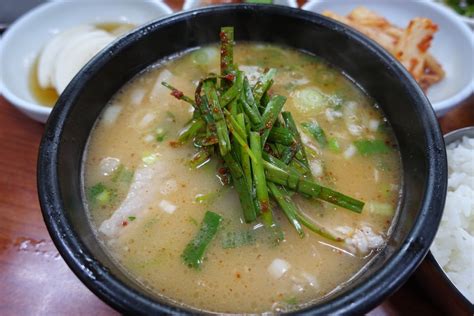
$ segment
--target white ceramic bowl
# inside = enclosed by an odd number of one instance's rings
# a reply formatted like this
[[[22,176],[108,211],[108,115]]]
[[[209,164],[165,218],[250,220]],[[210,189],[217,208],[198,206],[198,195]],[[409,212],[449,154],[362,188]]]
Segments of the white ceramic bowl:
[[[202,0],[184,0],[183,10],[187,10],[194,9],[208,5],[209,4],[204,4]],[[273,4],[278,5],[288,6],[296,8],[298,7],[296,0],[273,0]]]
[[[437,84],[430,87],[426,93],[437,115],[441,116],[472,94],[474,90],[474,37],[472,32],[462,21],[455,12],[438,3],[427,1],[389,0],[311,0],[301,8],[311,11],[321,13],[326,10],[330,10],[339,14],[345,15],[358,6],[364,6],[387,18],[391,22],[404,28],[413,17],[426,17],[431,19],[440,27],[435,36],[430,51],[442,65],[446,73],[445,78]]]
[[[14,22],[4,34],[0,44],[0,91],[7,100],[25,114],[35,120],[42,122],[46,121],[52,109],[38,104],[31,91],[29,80],[32,66],[43,46],[58,33],[68,28],[85,23],[124,22],[139,25],[149,21],[172,13],[171,9],[161,1],[131,0],[82,0],[70,1],[56,1],[43,4],[30,11]]]

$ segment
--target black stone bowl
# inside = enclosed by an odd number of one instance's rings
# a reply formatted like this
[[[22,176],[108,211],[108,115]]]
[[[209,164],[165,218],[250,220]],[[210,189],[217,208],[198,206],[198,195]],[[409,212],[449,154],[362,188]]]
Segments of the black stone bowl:
[[[143,288],[118,268],[101,247],[95,237],[87,217],[81,189],[81,181],[83,156],[91,130],[106,103],[128,80],[148,66],[163,58],[190,48],[218,41],[218,31],[221,26],[232,25],[236,30],[236,40],[267,42],[289,46],[318,55],[341,69],[377,101],[392,126],[401,150],[403,180],[398,219],[386,247],[370,263],[365,270],[339,291],[324,300],[298,311],[325,315],[332,313],[362,313],[373,308],[403,284],[420,263],[426,254],[438,227],[444,204],[447,181],[445,146],[436,118],[430,104],[420,88],[403,67],[379,46],[359,33],[329,19],[313,13],[281,6],[230,5],[206,8],[177,14],[148,24],[123,37],[105,49],[83,68],[60,97],[49,119],[41,145],[38,164],[38,189],[43,216],[52,238],[65,261],[86,286],[107,303],[121,312],[147,314],[162,312],[198,312],[190,308],[159,298]]]

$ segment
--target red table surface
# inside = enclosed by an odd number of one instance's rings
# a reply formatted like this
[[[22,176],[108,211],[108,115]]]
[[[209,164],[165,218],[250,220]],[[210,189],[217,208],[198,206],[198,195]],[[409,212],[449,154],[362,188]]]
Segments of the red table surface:
[[[38,149],[44,126],[24,116],[10,105],[4,98],[0,96],[0,315],[49,315],[66,314],[77,315],[81,314],[108,315],[118,314],[99,299],[80,282],[63,261],[50,238],[41,215],[36,188],[36,165]],[[415,280],[411,278],[398,291],[369,313],[369,315],[441,315],[436,301],[426,296]],[[462,127],[474,125],[474,96],[461,105],[438,120],[444,133]],[[167,1],[175,11],[181,8],[181,0]]]

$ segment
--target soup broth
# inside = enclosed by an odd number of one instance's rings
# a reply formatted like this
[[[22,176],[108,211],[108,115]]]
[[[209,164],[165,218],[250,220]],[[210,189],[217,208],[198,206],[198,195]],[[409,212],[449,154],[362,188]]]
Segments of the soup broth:
[[[283,110],[292,112],[300,132],[314,177],[317,182],[366,202],[362,213],[358,214],[319,200],[296,196],[295,201],[300,210],[314,222],[342,237],[340,242],[331,241],[307,230],[304,238],[300,238],[278,207],[273,204],[274,216],[280,228],[268,229],[259,223],[245,224],[238,196],[234,189],[219,172],[222,161],[213,158],[196,169],[191,163],[195,149],[192,143],[180,145],[176,142],[179,132],[192,116],[192,106],[174,98],[161,82],[165,80],[191,97],[200,78],[211,72],[219,73],[219,50],[217,46],[209,46],[185,53],[151,67],[126,84],[111,100],[100,117],[91,135],[84,163],[84,185],[91,222],[103,246],[128,274],[151,291],[185,305],[213,312],[244,313],[293,310],[322,299],[341,288],[385,245],[397,207],[400,184],[400,160],[393,134],[377,105],[340,71],[317,57],[287,48],[264,44],[237,43],[233,59],[247,75],[251,84],[268,68],[277,68],[275,82],[270,91],[288,97]],[[200,270],[192,269],[183,263],[181,255],[188,242],[194,237],[207,209],[220,214],[224,220],[210,245]],[[324,131],[327,142],[320,143],[314,130],[315,125]]]

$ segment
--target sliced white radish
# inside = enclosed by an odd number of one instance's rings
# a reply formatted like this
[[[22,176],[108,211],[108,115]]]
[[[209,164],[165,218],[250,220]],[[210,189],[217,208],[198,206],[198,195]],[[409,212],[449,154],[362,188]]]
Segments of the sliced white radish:
[[[115,39],[107,32],[100,30],[95,30],[76,37],[63,48],[58,56],[53,79],[53,84],[58,93],[62,93],[71,80],[86,63],[96,54],[107,45]]]
[[[160,94],[164,93],[168,93],[168,89],[162,85],[163,80],[164,81],[169,82],[173,75],[169,70],[165,69],[160,72],[150,93],[149,97],[150,99],[154,99],[158,98]]]
[[[166,200],[162,200],[161,202],[160,200],[159,206],[163,211],[169,214],[175,213],[174,212],[177,208],[177,206]]]
[[[353,157],[356,153],[357,150],[355,146],[351,144],[347,148],[344,152],[343,154],[344,158],[348,159]]]
[[[141,128],[144,128],[148,126],[154,119],[155,121],[156,115],[155,113],[146,113],[141,120],[139,124],[140,129]]]
[[[377,130],[379,126],[379,121],[374,119],[371,119],[369,122],[369,129],[374,132],[377,131]]]
[[[74,40],[77,36],[88,33],[94,30],[94,27],[91,25],[80,25],[61,32],[51,39],[46,45],[41,52],[38,61],[37,78],[39,83],[42,88],[52,87],[52,79],[57,59],[60,52],[70,41]]]
[[[282,259],[277,258],[272,261],[272,263],[268,266],[267,270],[275,279],[279,279],[290,269],[291,265],[286,261]]]
[[[319,177],[323,175],[323,167],[321,161],[317,160],[314,160],[310,162],[310,168],[314,176]]]
[[[120,159],[112,157],[106,157],[101,160],[99,165],[101,174],[105,176],[110,176],[113,172],[119,168],[120,164]]]
[[[140,105],[146,93],[146,90],[144,89],[136,89],[131,92],[130,99],[131,104],[135,106]]]
[[[117,119],[122,110],[122,106],[118,105],[111,105],[107,107],[102,116],[102,121],[103,121],[105,125],[109,126],[113,124]]]

